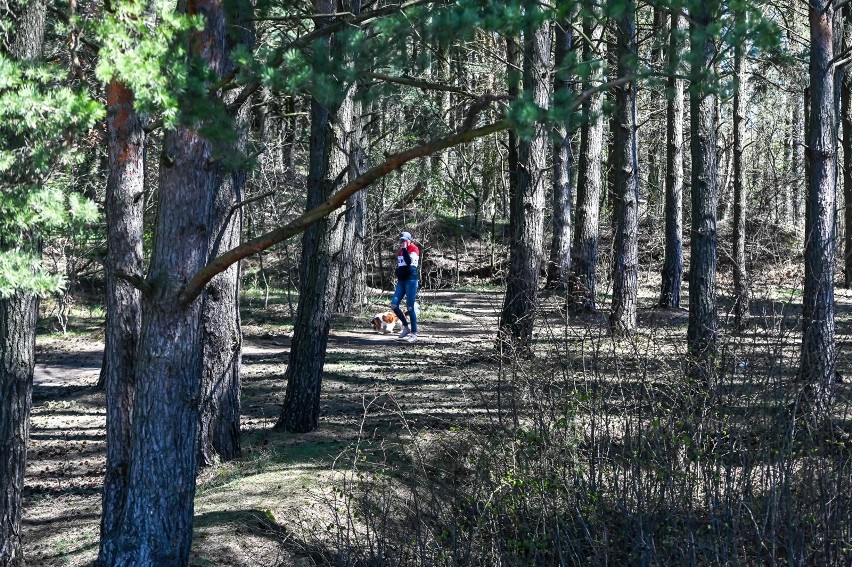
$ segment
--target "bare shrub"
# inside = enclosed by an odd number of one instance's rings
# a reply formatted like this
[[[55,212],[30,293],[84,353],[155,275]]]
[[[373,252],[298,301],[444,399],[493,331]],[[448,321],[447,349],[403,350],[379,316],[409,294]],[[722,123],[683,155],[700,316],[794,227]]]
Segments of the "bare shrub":
[[[748,332],[721,336],[713,390],[690,380],[684,339],[686,315],[679,311],[641,310],[638,335],[627,341],[607,336],[604,316],[566,317],[557,304],[540,314],[534,356],[514,359],[481,356],[457,363],[461,375],[476,386],[480,398],[467,417],[443,430],[408,427],[404,413],[388,398],[372,402],[394,413],[408,434],[394,440],[365,435],[339,462],[343,483],[329,503],[335,514],[331,525],[340,565],[670,565],[846,565],[852,549],[852,456],[848,386],[842,386],[830,420],[817,428],[797,411],[804,385],[795,382],[799,340],[797,315],[766,299]]]

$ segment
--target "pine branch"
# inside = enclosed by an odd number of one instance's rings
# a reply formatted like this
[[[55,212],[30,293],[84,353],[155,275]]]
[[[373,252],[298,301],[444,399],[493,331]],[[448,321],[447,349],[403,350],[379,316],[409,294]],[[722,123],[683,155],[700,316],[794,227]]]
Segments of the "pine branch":
[[[235,263],[272,246],[306,230],[309,226],[343,206],[350,196],[367,187],[377,180],[398,169],[411,160],[430,155],[442,150],[509,128],[509,124],[503,120],[472,130],[465,130],[448,137],[429,142],[387,157],[383,163],[374,167],[347,184],[324,202],[285,225],[246,242],[212,260],[188,282],[181,294],[180,301],[184,304],[189,304],[199,296],[208,282],[216,275],[226,270]]]
[[[317,29],[298,38],[278,49],[276,53],[268,63],[268,67],[277,68],[282,65],[285,53],[290,50],[306,46],[316,39],[338,31],[344,27],[366,23],[383,16],[398,13],[410,8],[434,2],[434,0],[411,0],[403,3],[389,5],[363,12],[359,15],[351,18],[339,19],[326,26]],[[255,92],[261,87],[261,79],[255,78],[244,86],[237,98],[229,106],[229,111],[237,109]]]

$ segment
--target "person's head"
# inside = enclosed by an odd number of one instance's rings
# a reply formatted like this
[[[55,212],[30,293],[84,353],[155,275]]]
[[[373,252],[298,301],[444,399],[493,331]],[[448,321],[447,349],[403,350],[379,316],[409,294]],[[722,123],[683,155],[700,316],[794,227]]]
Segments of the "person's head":
[[[401,244],[406,244],[412,240],[412,235],[408,232],[401,232],[399,236],[399,240]]]

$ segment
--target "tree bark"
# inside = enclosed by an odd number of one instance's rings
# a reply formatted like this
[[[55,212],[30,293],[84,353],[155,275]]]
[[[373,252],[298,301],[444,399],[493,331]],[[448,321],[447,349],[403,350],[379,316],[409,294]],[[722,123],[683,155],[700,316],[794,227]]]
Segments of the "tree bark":
[[[308,432],[318,428],[322,376],[332,312],[340,270],[339,259],[343,238],[344,214],[336,217],[326,217],[306,230],[303,239],[300,293],[286,376],[287,387],[284,404],[276,428],[292,432]],[[353,105],[352,92],[355,86],[339,84],[336,104],[325,106],[316,100],[312,100],[310,158],[306,211],[316,207],[343,185],[344,174],[349,166],[349,157],[352,143]],[[317,0],[315,7],[318,14],[334,13],[335,4],[330,0]],[[331,49],[336,49],[334,36],[328,36]],[[317,26],[322,27],[328,19],[318,17]]]
[[[691,52],[690,115],[692,172],[691,221],[691,255],[689,284],[689,316],[687,334],[688,349],[695,365],[696,377],[712,388],[717,335],[716,292],[717,239],[716,224],[718,163],[717,158],[716,133],[718,125],[716,96],[707,76],[712,73],[716,52],[715,39],[708,28],[713,21],[713,15],[707,3],[696,2],[691,13],[690,38]]]
[[[670,75],[667,79],[666,136],[667,143],[666,168],[665,225],[665,253],[662,274],[660,301],[660,307],[679,308],[683,275],[683,213],[682,209],[683,187],[683,115],[684,103],[683,80],[676,76],[682,51],[679,35],[684,29],[684,19],[678,11],[673,11],[671,17],[671,25],[668,58]]]
[[[340,272],[338,289],[334,307],[334,312],[345,313],[366,304],[366,234],[368,209],[367,192],[361,191],[347,199],[343,240],[341,249]],[[353,108],[353,143],[349,159],[348,181],[352,181],[369,168],[369,141],[363,126],[363,115],[370,112],[362,113],[362,101],[355,100]]]
[[[572,212],[573,192],[571,170],[573,160],[571,142],[571,116],[567,113],[556,129],[556,138],[553,144],[553,178],[552,235],[546,281],[546,287],[562,292],[567,290],[571,264]],[[555,27],[555,71],[553,85],[554,98],[568,99],[572,90],[572,71],[568,68],[570,52],[574,49],[574,33],[572,27],[573,14],[567,21],[557,23]]]
[[[515,99],[520,96],[521,66],[521,60],[520,47],[514,37],[506,37],[507,93],[511,99]],[[516,195],[518,190],[518,176],[519,166],[518,147],[519,141],[516,129],[510,129],[507,134],[508,139],[507,147],[508,184],[510,197],[509,218],[509,231],[513,234],[515,220],[511,207],[511,196]]]
[[[112,552],[103,559],[107,566],[188,565],[191,544],[197,462],[202,360],[201,301],[195,297],[190,301],[182,301],[183,286],[206,264],[212,235],[209,226],[219,167],[212,166],[213,144],[192,127],[182,125],[166,134],[160,168],[159,214],[154,231],[154,242],[143,302],[143,314],[135,372],[137,388],[134,403],[130,466],[127,496],[121,512],[120,533]],[[214,1],[198,0],[187,3],[187,12],[204,17],[205,29],[194,32],[190,43],[215,74],[221,76],[226,56],[226,30],[223,4]]]
[[[516,191],[513,195],[511,208],[512,224],[510,247],[510,266],[507,289],[500,320],[501,337],[509,339],[522,346],[527,346],[531,342],[542,259],[546,161],[548,140],[548,131],[542,123],[536,122],[530,139],[520,141],[518,147],[518,170]],[[544,109],[548,107],[549,88],[548,73],[551,46],[549,25],[544,25],[538,29],[526,31],[524,41],[523,90],[537,106]]]
[[[582,103],[582,122],[580,140],[574,234],[572,245],[571,274],[569,278],[569,295],[572,308],[590,311],[596,309],[596,275],[598,256],[599,222],[602,185],[601,157],[603,146],[603,130],[604,126],[602,113],[604,96],[603,92],[595,92]],[[600,20],[601,8],[593,7],[593,15],[583,16],[583,34],[586,39],[583,44],[583,60],[588,63],[600,58],[604,27]],[[583,85],[583,91],[594,87],[604,82],[603,65],[591,63],[592,67],[588,78]]]
[[[199,465],[205,466],[228,461],[240,455],[240,416],[241,354],[242,338],[239,307],[240,285],[240,264],[236,263],[210,281],[204,292],[202,302],[201,328],[203,349],[202,391],[200,403],[199,440]],[[230,250],[241,243],[243,209],[237,205],[243,201],[246,176],[245,166],[240,164],[235,167],[219,167],[209,224],[211,235],[208,252],[209,259],[215,257],[223,250]],[[235,70],[237,66],[230,56],[238,46],[250,47],[253,43],[253,29],[241,4],[234,13],[239,23],[229,35],[226,50],[228,58],[222,71],[225,75]],[[251,98],[247,98],[236,112],[234,118],[237,137],[229,152],[237,156],[245,156],[251,119]],[[224,96],[224,103],[229,106],[237,96],[233,91]]]
[[[34,363],[35,329],[38,306],[38,299],[34,294],[18,292],[7,298],[0,300],[0,401],[0,438],[3,442],[0,446],[0,567],[24,565],[21,545],[21,498],[23,487],[29,429]]]
[[[212,279],[205,289],[202,300],[201,331],[203,350],[202,389],[199,414],[199,466],[207,466],[231,460],[240,454],[240,375],[242,338],[239,308],[240,278],[240,264],[236,263]],[[231,208],[244,199],[245,171],[220,171],[217,179],[210,223],[211,237],[209,257],[215,257],[219,249],[230,249],[239,245],[242,226],[242,210]],[[236,152],[244,152],[248,123],[248,105],[244,105],[238,121],[241,132]]]
[[[810,112],[807,136],[808,186],[806,213],[805,256],[805,280],[803,300],[803,331],[800,375],[809,388],[809,402],[817,418],[824,417],[834,397],[836,352],[834,333],[834,307],[835,209],[837,168],[835,112],[833,24],[834,10],[830,0],[818,0],[811,3],[809,9],[811,48],[809,69],[810,81]]]
[[[613,295],[609,324],[611,333],[616,336],[630,336],[635,334],[638,285],[638,195],[639,178],[637,145],[636,83],[631,80],[616,89],[616,96],[614,144],[614,185],[613,189],[615,224],[613,271]],[[617,23],[616,33],[617,65],[617,77],[626,77],[634,75],[638,56],[636,34],[636,3],[631,0],[624,4],[624,11]]]
[[[852,74],[847,70],[843,77],[841,92],[841,108],[843,151],[843,167],[842,176],[843,180],[844,212],[844,284],[846,288],[852,287]],[[844,49],[852,49],[852,34],[847,28],[852,22],[852,9],[848,4],[844,9]]]
[[[800,93],[795,93],[792,97],[792,186],[793,221],[795,227],[801,228],[804,217],[804,200],[802,179],[807,178],[807,172],[803,171],[805,167],[804,143],[805,123],[802,101],[805,97]]]
[[[18,291],[6,298],[0,298],[0,567],[12,567],[24,564],[21,537],[21,504],[29,434],[34,364],[35,332],[38,309],[38,297],[31,293]],[[42,0],[33,0],[24,7],[22,15],[16,22],[15,36],[10,54],[12,59],[19,61],[36,61],[42,57],[46,16],[46,3]],[[24,242],[7,243],[0,240],[0,246],[12,245],[37,247],[32,235],[24,234]]]
[[[143,238],[143,201],[145,169],[145,134],[141,120],[134,108],[132,92],[123,84],[113,80],[107,86],[109,173],[107,181],[105,204],[108,236],[105,267],[106,275],[107,307],[103,377],[106,402],[106,462],[102,503],[100,549],[99,555],[103,560],[112,553],[105,548],[114,544],[118,535],[121,507],[126,498],[132,425],[132,411],[135,388],[135,359],[141,324],[141,293],[115,274],[120,273],[138,275],[142,274]]]
[[[744,143],[744,116],[745,74],[743,68],[744,45],[739,41],[734,47],[734,85],[733,108],[733,157],[734,227],[734,268],[733,272],[734,286],[734,328],[741,331],[748,325],[750,297],[746,264],[745,235],[746,194],[744,184],[744,167],[743,163]],[[739,25],[744,24],[742,12],[737,12],[735,16]]]

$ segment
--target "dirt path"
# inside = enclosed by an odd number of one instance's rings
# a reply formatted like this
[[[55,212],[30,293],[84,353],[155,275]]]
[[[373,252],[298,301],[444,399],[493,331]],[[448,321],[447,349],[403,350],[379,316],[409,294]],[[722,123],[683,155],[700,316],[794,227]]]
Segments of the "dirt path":
[[[496,293],[438,292],[423,292],[420,339],[415,345],[396,340],[395,336],[374,333],[365,320],[349,318],[336,321],[330,336],[323,387],[322,420],[319,431],[303,436],[271,434],[270,429],[278,417],[285,387],[282,381],[290,334],[259,325],[247,326],[243,355],[243,428],[245,455],[240,461],[204,472],[200,478],[193,565],[269,565],[288,562],[281,552],[281,534],[257,529],[257,514],[301,518],[317,505],[298,491],[307,485],[321,492],[331,481],[328,456],[367,431],[382,435],[400,434],[400,415],[410,427],[446,429],[469,417],[488,387],[477,382],[477,354],[490,350],[501,296]],[[30,565],[88,565],[94,560],[97,551],[100,493],[104,462],[104,398],[96,388],[104,344],[97,338],[48,338],[38,340],[33,400],[32,433],[27,472],[24,529],[27,558]],[[235,487],[228,480],[232,475],[241,479]],[[266,480],[270,466],[276,476]]]

